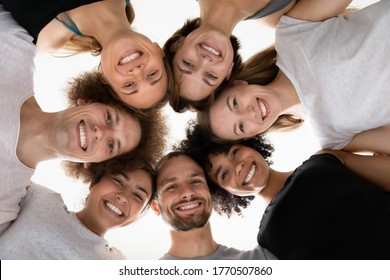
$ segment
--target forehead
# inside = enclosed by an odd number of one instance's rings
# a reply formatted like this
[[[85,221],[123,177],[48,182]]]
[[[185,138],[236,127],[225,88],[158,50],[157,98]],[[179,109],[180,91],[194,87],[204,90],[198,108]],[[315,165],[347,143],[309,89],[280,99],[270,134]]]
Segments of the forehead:
[[[187,156],[180,155],[167,160],[163,163],[157,176],[157,181],[159,182],[166,179],[174,177],[185,177],[191,174],[197,173],[204,176],[203,170],[194,160]]]

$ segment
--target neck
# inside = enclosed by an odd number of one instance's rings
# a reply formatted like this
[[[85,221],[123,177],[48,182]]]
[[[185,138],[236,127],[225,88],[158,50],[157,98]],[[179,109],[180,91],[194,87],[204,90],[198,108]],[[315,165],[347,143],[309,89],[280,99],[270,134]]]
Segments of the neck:
[[[281,172],[270,169],[270,173],[268,181],[266,186],[260,191],[259,195],[263,200],[266,206],[267,205],[268,205],[275,196],[283,187],[288,177],[293,173],[292,171],[288,172]]]
[[[213,240],[210,223],[209,222],[201,228],[194,229],[189,231],[183,231],[171,230],[171,246],[168,253],[174,257],[185,258],[193,258],[210,255],[216,251],[218,247],[217,243]]]
[[[208,26],[218,30],[224,34],[228,37],[230,37],[237,23],[241,21],[247,17],[246,13],[242,11],[236,3],[228,1],[222,3],[218,0],[218,1],[203,0],[199,0],[200,15],[201,21],[201,26]]]
[[[270,83],[266,86],[270,89],[278,96],[281,103],[282,110],[281,114],[292,114],[298,116],[302,116],[301,106],[300,105],[301,103],[299,97],[295,88],[289,78],[280,70],[279,70],[277,75],[275,79]]]
[[[50,122],[52,118],[52,114],[43,112],[36,101],[35,97],[31,97],[25,101],[21,108],[20,117],[20,128],[17,146],[17,156],[22,163],[31,168],[35,168],[39,162],[55,158],[55,154],[52,150],[52,146],[49,143],[49,132],[51,131]]]
[[[68,12],[69,15],[76,24],[81,32],[85,35],[94,36],[102,46],[106,45],[109,42],[118,34],[132,30],[125,13],[125,1],[111,0],[107,0],[105,1],[99,1],[88,5],[84,5]]]
[[[102,228],[97,224],[92,221],[89,217],[90,217],[87,212],[85,208],[80,211],[76,213],[76,216],[83,225],[91,231],[98,235],[99,236],[104,237],[107,231],[106,229]]]

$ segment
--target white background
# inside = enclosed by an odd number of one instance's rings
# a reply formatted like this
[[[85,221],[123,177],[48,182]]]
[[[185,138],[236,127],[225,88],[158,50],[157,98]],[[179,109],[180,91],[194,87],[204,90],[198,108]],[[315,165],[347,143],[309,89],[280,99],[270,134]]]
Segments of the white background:
[[[37,99],[45,111],[57,111],[65,108],[64,88],[67,80],[83,71],[89,70],[97,66],[99,59],[86,54],[67,58],[56,58],[39,55],[36,60],[36,91]],[[128,259],[148,260],[159,259],[168,249],[170,244],[169,227],[150,210],[144,217],[134,224],[124,228],[111,230],[106,236],[111,245],[115,246],[124,252]],[[132,0],[137,15],[133,26],[136,30],[148,36],[162,46],[167,38],[184,23],[185,19],[197,17],[199,13],[199,8],[196,0]],[[229,219],[213,213],[211,222],[214,238],[218,243],[241,249],[250,249],[256,245],[257,231],[263,208],[258,200],[254,200],[248,209],[244,213],[244,217],[235,216]],[[275,151],[272,158],[274,162],[273,168],[282,171],[292,170],[300,164],[319,149],[306,125],[294,132],[284,133],[275,133],[268,135],[275,147]],[[49,161],[40,164],[33,178],[35,182],[45,185],[61,193],[70,210],[76,211],[81,208],[87,192],[87,186],[65,176],[58,161]],[[260,26],[256,21],[245,21],[238,24],[233,33],[241,40],[241,54],[244,59],[272,43],[274,39],[274,31]],[[173,113],[169,106],[165,109],[171,128],[169,137],[171,145],[183,138],[186,122],[195,116],[191,113],[181,114]],[[354,0],[351,5],[359,7],[375,2],[375,0]]]

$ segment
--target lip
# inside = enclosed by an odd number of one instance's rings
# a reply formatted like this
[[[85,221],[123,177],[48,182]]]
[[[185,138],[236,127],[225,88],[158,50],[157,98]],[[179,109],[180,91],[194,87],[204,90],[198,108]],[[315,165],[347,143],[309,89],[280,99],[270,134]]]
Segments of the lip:
[[[218,58],[223,58],[222,50],[214,45],[209,43],[203,42],[202,42],[198,45],[202,52],[204,52],[211,57]]]
[[[124,65],[128,65],[133,63],[140,59],[143,55],[143,52],[139,50],[135,49],[133,49],[128,51],[127,51],[123,54],[122,54],[118,60],[118,65],[122,66]]]
[[[261,98],[256,97],[256,100],[257,108],[259,112],[260,119],[263,121],[269,116],[270,112],[270,110],[268,102]],[[265,110],[265,114],[263,116],[263,110]],[[261,108],[263,107],[264,109]]]

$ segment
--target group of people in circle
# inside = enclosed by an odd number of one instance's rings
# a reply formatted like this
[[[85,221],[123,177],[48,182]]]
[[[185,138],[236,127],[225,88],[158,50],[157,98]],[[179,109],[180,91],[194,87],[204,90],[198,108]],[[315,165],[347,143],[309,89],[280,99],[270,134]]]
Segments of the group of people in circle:
[[[90,0],[50,1],[0,0],[0,87],[2,92],[0,129],[3,136],[0,142],[3,184],[0,188],[0,259],[126,259],[125,254],[110,245],[104,237],[108,230],[134,223],[150,208],[172,227],[170,250],[160,259],[388,259],[390,255],[390,199],[388,193],[390,189],[390,137],[390,96],[388,88],[390,69],[387,64],[390,54],[390,0],[382,0],[361,9],[350,7],[351,0],[312,1],[306,0],[198,0],[199,17],[187,21],[161,46],[131,27],[136,13],[130,0]],[[53,52],[66,49],[72,55],[89,52],[100,57],[99,67],[73,78],[66,89],[70,107],[59,112],[44,112],[34,96],[34,59],[37,52]],[[267,205],[264,214],[259,215],[260,224],[256,247],[249,251],[228,247],[213,239],[210,223],[211,211],[230,217],[248,207],[256,195]],[[266,135],[272,131],[289,131],[301,126],[304,120],[309,124],[322,149],[293,171],[283,172],[271,169],[273,148]],[[73,213],[67,209],[60,194],[30,180],[39,163],[53,159],[63,159],[66,174],[89,184],[89,193],[82,210]],[[275,43],[244,61],[240,54],[240,40],[233,35],[234,28],[242,21],[255,19],[275,27]],[[187,124],[186,137],[166,154],[168,126],[161,109],[168,105],[179,114],[189,110],[196,112],[196,120]]]

